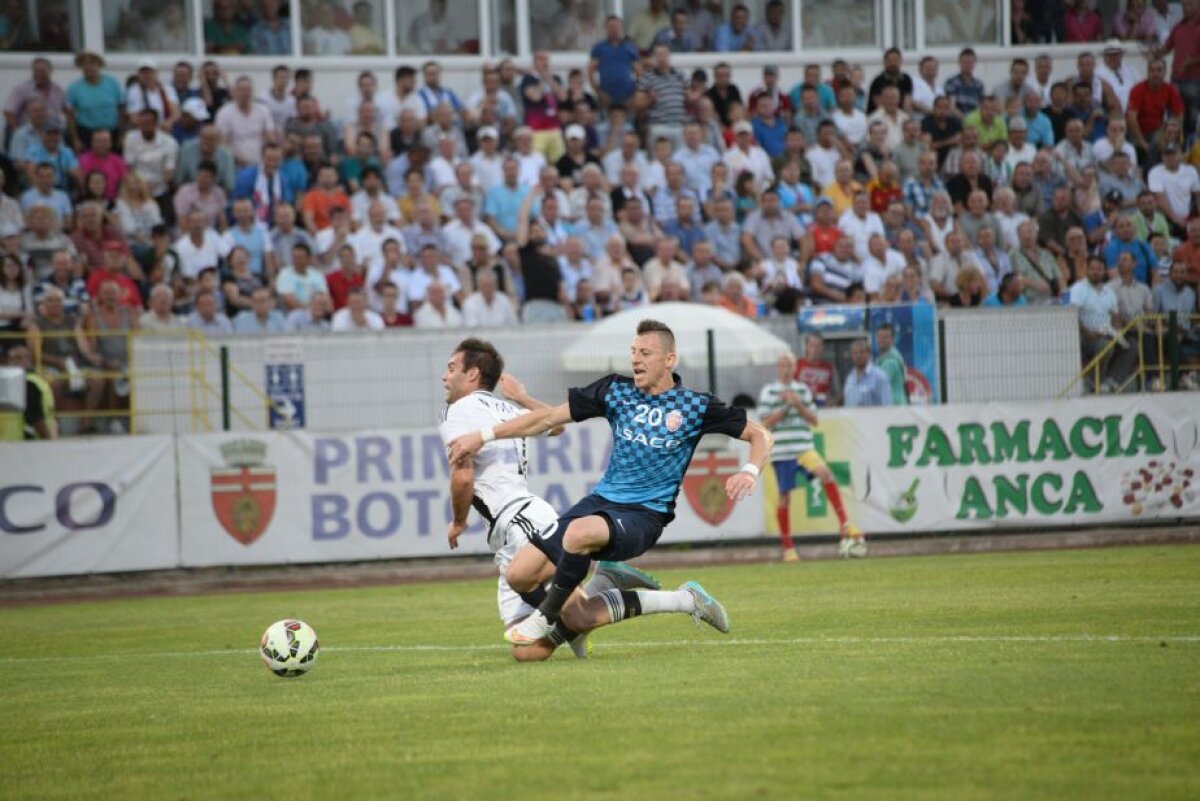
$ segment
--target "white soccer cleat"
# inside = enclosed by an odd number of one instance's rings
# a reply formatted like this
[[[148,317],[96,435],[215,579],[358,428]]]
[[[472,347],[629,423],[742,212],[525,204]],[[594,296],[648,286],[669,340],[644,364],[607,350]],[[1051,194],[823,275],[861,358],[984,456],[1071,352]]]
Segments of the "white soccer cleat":
[[[729,618],[723,605],[713,597],[696,581],[690,581],[680,586],[680,590],[688,592],[693,597],[695,606],[692,615],[698,626],[701,621],[705,622],[722,633],[727,633],[730,629]]]
[[[535,610],[533,613],[517,624],[507,629],[504,635],[505,640],[516,647],[525,647],[533,645],[540,640],[548,639],[553,626],[540,611]]]
[[[568,642],[569,647],[577,659],[585,660],[590,658],[592,647],[587,633],[583,633]]]

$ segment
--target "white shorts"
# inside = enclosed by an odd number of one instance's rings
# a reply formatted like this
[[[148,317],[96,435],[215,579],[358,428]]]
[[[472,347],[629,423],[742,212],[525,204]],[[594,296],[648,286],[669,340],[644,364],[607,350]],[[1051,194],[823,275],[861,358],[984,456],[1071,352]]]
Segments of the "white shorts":
[[[500,617],[506,626],[531,614],[535,609],[526,603],[517,592],[510,587],[505,577],[507,569],[516,554],[529,540],[529,535],[540,536],[557,526],[558,518],[557,512],[541,498],[531,496],[528,504],[515,504],[508,510],[503,511],[493,527],[489,541],[494,547],[498,546],[494,559],[499,571],[497,599]],[[499,539],[503,532],[503,541]]]

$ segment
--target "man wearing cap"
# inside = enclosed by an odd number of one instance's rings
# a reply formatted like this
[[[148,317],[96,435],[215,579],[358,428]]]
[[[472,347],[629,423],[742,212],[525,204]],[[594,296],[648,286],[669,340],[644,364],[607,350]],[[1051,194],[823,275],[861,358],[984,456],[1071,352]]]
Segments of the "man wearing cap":
[[[54,168],[54,184],[57,188],[69,191],[74,187],[81,186],[83,175],[79,168],[78,160],[73,150],[63,143],[63,125],[59,120],[51,119],[43,126],[41,141],[32,146],[28,153],[30,176],[34,165],[49,164]]]
[[[51,80],[52,68],[50,61],[45,58],[40,57],[32,59],[31,78],[18,84],[10,93],[4,105],[4,114],[7,131],[14,131],[29,120],[29,105],[35,100],[41,101],[49,117],[60,118],[64,116],[66,109],[66,97],[62,88]]]
[[[586,132],[582,125],[572,124],[565,129],[566,151],[558,160],[556,164],[562,189],[568,192],[582,184],[582,171],[589,164],[595,164],[599,169],[599,163],[597,159],[585,150],[586,138]]]
[[[733,125],[734,145],[727,150],[723,159],[729,169],[731,183],[736,182],[737,176],[744,172],[749,172],[754,178],[759,192],[774,182],[775,177],[768,154],[753,141],[753,126],[749,121],[741,120]]]
[[[115,79],[100,72],[105,63],[103,57],[92,51],[88,50],[79,53],[75,59],[75,64],[82,72],[82,77],[71,84],[65,93],[65,108],[75,147],[81,151],[91,147],[92,134],[98,130],[108,130],[115,137],[119,130],[120,116],[124,102],[123,92]]]
[[[1020,163],[1032,163],[1038,149],[1027,141],[1028,126],[1026,120],[1023,116],[1016,115],[1008,120],[1008,138],[1009,152],[1005,159],[1011,170],[1015,170],[1016,165]]]
[[[172,128],[171,134],[182,145],[196,138],[202,128],[210,119],[208,108],[203,99],[197,95],[182,101],[180,108],[180,114]]]
[[[165,130],[169,131],[178,113],[179,99],[173,88],[160,82],[157,70],[157,63],[152,59],[147,58],[139,62],[135,81],[129,84],[125,93],[125,101],[126,111],[130,118],[136,120],[138,113],[145,109],[155,110],[159,122]]]
[[[1162,163],[1151,169],[1147,177],[1147,183],[1149,190],[1155,193],[1160,208],[1170,222],[1173,236],[1182,239],[1190,212],[1190,207],[1193,202],[1200,204],[1200,178],[1195,167],[1182,163],[1182,154],[1177,143],[1167,143],[1162,150]]]
[[[1166,80],[1166,63],[1161,57],[1149,61],[1147,79],[1133,86],[1129,95],[1126,115],[1129,137],[1144,154],[1148,153],[1150,146],[1149,141],[1162,125],[1166,115],[1176,118],[1183,116],[1184,108],[1182,97],[1178,89]]]
[[[1114,38],[1106,41],[1102,55],[1102,63],[1095,68],[1095,74],[1111,88],[1120,106],[1120,110],[1123,114],[1127,109],[1132,88],[1143,79],[1138,70],[1123,61],[1124,50],[1121,42]]]

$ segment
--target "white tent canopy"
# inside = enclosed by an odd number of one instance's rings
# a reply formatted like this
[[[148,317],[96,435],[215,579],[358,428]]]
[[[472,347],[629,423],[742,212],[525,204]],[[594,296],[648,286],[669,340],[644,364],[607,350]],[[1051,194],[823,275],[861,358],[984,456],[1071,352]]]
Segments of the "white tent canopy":
[[[780,355],[791,352],[788,343],[757,324],[723,308],[695,303],[667,302],[615,314],[590,327],[562,351],[562,363],[565,370],[585,372],[628,371],[630,362],[630,347],[639,321],[649,318],[666,323],[674,331],[680,366],[693,369],[706,368],[708,364],[707,331],[714,331],[715,363],[720,368],[773,365]]]

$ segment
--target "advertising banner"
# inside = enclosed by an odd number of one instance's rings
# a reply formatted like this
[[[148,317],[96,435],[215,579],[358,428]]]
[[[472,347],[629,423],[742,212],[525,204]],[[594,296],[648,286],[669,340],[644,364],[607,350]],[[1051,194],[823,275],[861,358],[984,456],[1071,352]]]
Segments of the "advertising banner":
[[[176,567],[179,559],[173,440],[165,435],[39,442],[6,443],[0,450],[0,578],[141,570]]]
[[[869,534],[1113,524],[1200,517],[1200,406],[1194,393],[1166,395],[1092,398],[1057,402],[915,407],[823,412],[815,443],[837,480],[850,517]],[[791,498],[792,531],[802,534],[836,533],[837,521],[818,488],[801,488]],[[765,526],[776,533],[772,512],[766,515]],[[768,486],[768,510],[774,509],[774,496]]]
[[[186,566],[306,562],[450,555],[444,535],[450,516],[449,476],[442,443],[434,430],[386,430],[324,435],[299,430],[258,434],[218,434],[181,437],[179,443],[182,544],[182,563]],[[706,438],[696,453],[677,501],[676,521],[669,526],[662,542],[762,536],[761,507],[754,498],[735,507],[724,496],[724,481],[740,467],[745,452],[725,449],[744,445],[714,436],[713,449]],[[585,495],[600,479],[612,445],[608,423],[600,420],[567,427],[562,436],[533,439],[529,465],[529,488],[562,513]],[[471,526],[456,553],[486,553],[482,520],[472,511]]]

